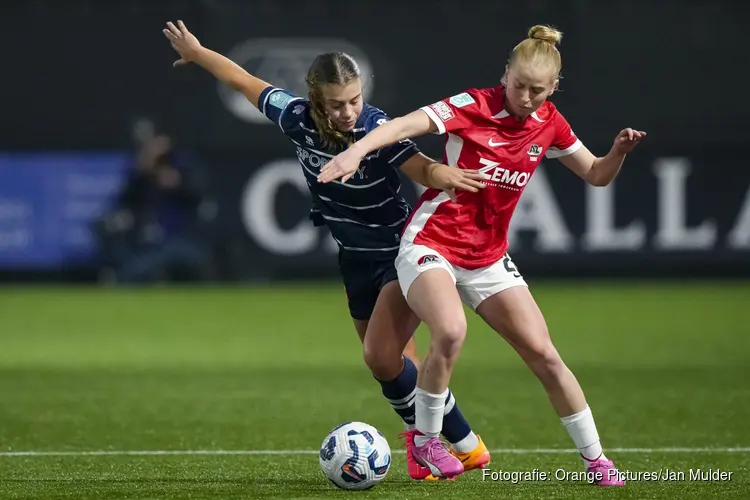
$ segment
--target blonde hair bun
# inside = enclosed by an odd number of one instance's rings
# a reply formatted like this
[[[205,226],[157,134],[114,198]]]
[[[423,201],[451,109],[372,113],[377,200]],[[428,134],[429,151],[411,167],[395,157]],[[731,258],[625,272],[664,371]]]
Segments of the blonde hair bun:
[[[528,30],[528,38],[540,40],[557,46],[562,40],[562,32],[550,26],[544,25],[535,25]]]

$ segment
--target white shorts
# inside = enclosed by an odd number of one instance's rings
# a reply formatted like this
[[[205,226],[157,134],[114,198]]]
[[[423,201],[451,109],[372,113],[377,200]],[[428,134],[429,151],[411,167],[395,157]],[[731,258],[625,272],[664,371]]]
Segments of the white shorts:
[[[463,303],[475,311],[483,301],[491,296],[509,288],[517,286],[528,286],[507,253],[498,261],[488,266],[473,270],[467,270],[451,264],[441,255],[429,247],[402,240],[398,255],[395,261],[400,287],[405,298],[408,294],[409,288],[421,273],[430,269],[441,268],[447,270],[452,277]]]

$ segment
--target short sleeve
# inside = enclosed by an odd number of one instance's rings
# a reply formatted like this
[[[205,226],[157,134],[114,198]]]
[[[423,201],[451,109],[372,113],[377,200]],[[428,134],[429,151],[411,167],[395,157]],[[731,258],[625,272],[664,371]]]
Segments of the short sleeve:
[[[422,107],[420,109],[425,112],[436,125],[438,129],[438,134],[453,133],[470,126],[471,124],[471,113],[476,111],[478,107],[476,96],[472,95],[472,91],[467,91]]]
[[[400,168],[403,163],[420,151],[417,146],[411,139],[405,139],[381,149],[378,156],[379,160],[386,162],[394,168]],[[366,133],[370,132],[379,126],[391,120],[385,113],[379,110],[374,110],[365,122]]]
[[[575,134],[567,121],[561,113],[556,112],[553,119],[555,130],[555,136],[545,155],[549,159],[558,158],[572,154],[582,147],[582,144]]]
[[[297,120],[291,112],[296,105],[304,103],[304,99],[295,95],[291,92],[287,90],[271,86],[269,86],[259,95],[259,110],[268,118],[279,126],[286,134]]]

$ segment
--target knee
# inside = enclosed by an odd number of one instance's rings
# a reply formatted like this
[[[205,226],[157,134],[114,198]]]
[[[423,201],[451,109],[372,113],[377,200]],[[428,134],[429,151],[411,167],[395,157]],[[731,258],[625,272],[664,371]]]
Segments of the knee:
[[[558,352],[548,335],[540,336],[538,341],[531,342],[523,348],[524,352],[523,356],[524,360],[534,373],[543,379],[554,379],[559,377],[566,369],[565,365]]]
[[[432,337],[432,349],[437,350],[440,354],[449,359],[456,359],[463,345],[465,339],[467,327],[465,316],[451,320],[442,322],[431,329]]]
[[[363,344],[363,355],[365,363],[373,374],[373,376],[379,380],[391,380],[397,377],[401,371],[402,367],[402,360],[401,353],[396,349],[391,349],[388,344],[372,345],[366,342]]]

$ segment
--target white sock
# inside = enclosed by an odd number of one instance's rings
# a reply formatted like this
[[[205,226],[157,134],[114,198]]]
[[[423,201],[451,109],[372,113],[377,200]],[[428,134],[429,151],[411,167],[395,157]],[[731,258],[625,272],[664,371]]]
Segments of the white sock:
[[[578,413],[562,418],[562,422],[580,453],[585,466],[599,459],[606,459],[600,441],[592,413],[588,405],[585,409]]]
[[[422,446],[431,439],[438,437],[442,428],[442,423],[444,412],[445,402],[448,395],[448,388],[441,394],[431,394],[417,387],[415,401],[415,419],[416,429],[424,435],[415,435],[415,445]]]
[[[467,453],[471,452],[476,449],[479,443],[478,437],[476,435],[472,430],[465,438],[456,443],[451,443],[451,445],[457,452],[462,453]]]

